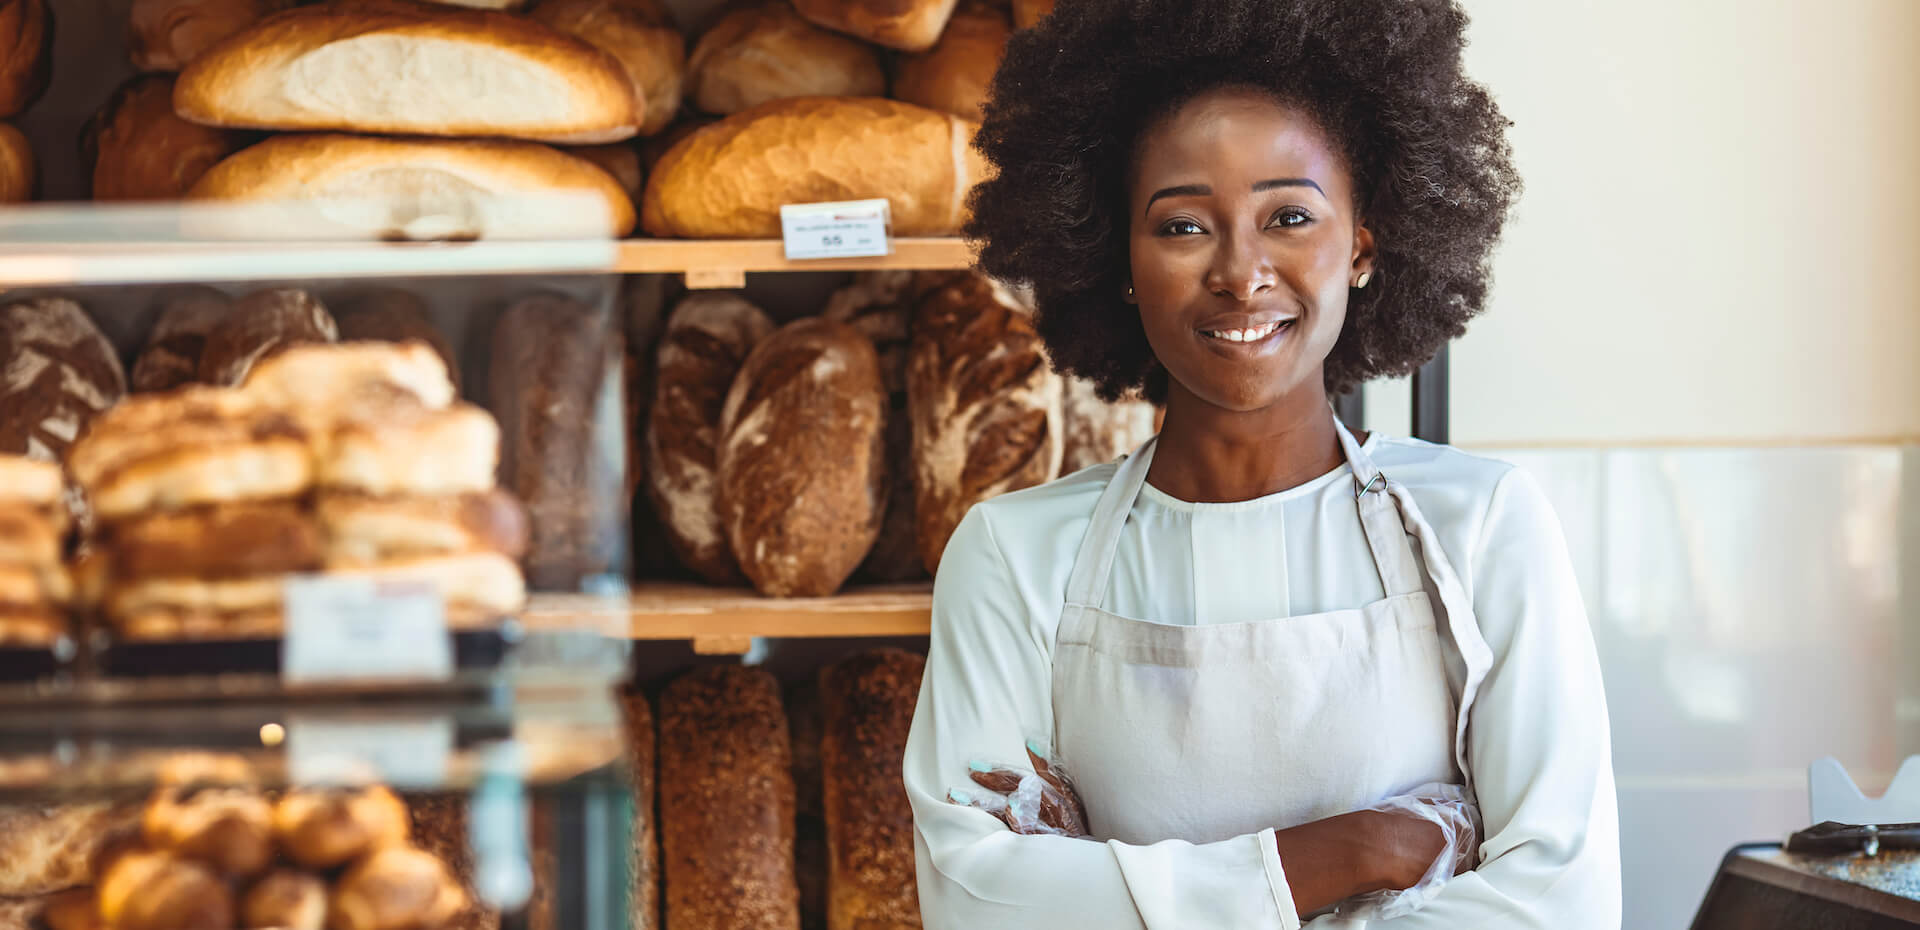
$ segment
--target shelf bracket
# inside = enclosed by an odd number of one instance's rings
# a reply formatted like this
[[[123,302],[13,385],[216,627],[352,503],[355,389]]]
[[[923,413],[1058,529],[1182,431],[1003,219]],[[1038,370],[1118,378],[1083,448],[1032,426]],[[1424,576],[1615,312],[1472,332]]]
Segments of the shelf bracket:
[[[697,655],[744,655],[751,649],[752,637],[745,635],[717,634],[696,636],[692,640],[692,648]]]
[[[733,289],[744,288],[746,281],[746,271],[739,269],[693,269],[685,272],[684,279],[686,287],[690,290],[719,289]]]

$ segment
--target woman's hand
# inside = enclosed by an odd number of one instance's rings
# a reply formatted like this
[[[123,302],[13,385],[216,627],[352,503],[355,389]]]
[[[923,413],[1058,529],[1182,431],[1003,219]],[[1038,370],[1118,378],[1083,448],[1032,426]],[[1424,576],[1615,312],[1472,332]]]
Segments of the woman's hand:
[[[1368,882],[1371,891],[1343,902],[1337,910],[1344,917],[1372,920],[1392,919],[1419,910],[1453,876],[1472,869],[1478,855],[1478,811],[1459,786],[1437,784],[1424,786],[1407,795],[1390,798],[1354,814],[1372,851],[1369,856],[1374,866]]]
[[[1089,835],[1084,807],[1072,788],[1070,779],[1029,742],[1026,747],[1031,771],[1002,764],[970,763],[970,776],[977,789],[952,789],[948,801],[991,812],[1016,833],[1085,837]]]

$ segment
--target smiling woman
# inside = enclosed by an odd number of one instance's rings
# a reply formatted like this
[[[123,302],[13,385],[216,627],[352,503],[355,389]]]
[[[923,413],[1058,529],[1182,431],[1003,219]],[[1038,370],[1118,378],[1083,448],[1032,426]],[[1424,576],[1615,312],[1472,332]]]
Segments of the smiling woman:
[[[988,273],[1034,289],[1037,327],[1057,368],[1091,379],[1110,397],[1135,389],[1166,405],[1163,432],[1124,460],[974,506],[951,537],[936,579],[932,642],[903,772],[914,810],[922,913],[928,927],[1357,927],[1616,927],[1620,916],[1618,844],[1605,706],[1593,644],[1559,527],[1538,486],[1512,466],[1414,440],[1352,434],[1332,416],[1328,392],[1417,368],[1482,309],[1489,256],[1519,185],[1492,97],[1460,70],[1466,18],[1450,0],[1080,0],[1014,38],[995,83],[978,143],[998,173],[974,192],[972,235]]]

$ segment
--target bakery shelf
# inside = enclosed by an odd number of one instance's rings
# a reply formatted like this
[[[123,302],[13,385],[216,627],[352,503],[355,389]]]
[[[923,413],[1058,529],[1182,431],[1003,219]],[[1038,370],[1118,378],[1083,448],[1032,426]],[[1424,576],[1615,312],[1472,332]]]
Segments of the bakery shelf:
[[[640,583],[630,596],[627,609],[629,638],[636,640],[690,640],[696,652],[704,654],[745,654],[753,637],[788,638],[824,638],[922,636],[930,631],[932,594],[930,584],[889,585],[851,588],[835,596],[818,598],[767,598],[745,589],[723,589],[684,583]],[[521,619],[531,632],[600,627],[606,608],[603,598],[585,595],[536,594]]]
[[[940,270],[969,268],[975,259],[971,248],[962,238],[902,238],[893,240],[894,254],[881,257],[799,260],[786,260],[782,240],[694,240],[644,239],[619,242],[616,270],[623,273],[684,273],[689,288],[728,288],[744,286],[744,275],[750,272],[839,271],[886,269]]]

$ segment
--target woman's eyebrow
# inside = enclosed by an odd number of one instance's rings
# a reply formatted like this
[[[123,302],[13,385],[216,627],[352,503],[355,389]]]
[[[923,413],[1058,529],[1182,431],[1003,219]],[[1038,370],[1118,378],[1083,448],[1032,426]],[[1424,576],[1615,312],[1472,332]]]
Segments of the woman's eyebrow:
[[[1149,197],[1145,209],[1150,209],[1153,203],[1162,198],[1182,196],[1210,196],[1212,192],[1211,186],[1194,184],[1172,186],[1158,190]],[[1284,187],[1308,187],[1326,196],[1320,185],[1308,178],[1276,178],[1259,181],[1252,185],[1252,191],[1256,193]]]
[[[1260,181],[1253,185],[1252,190],[1257,193],[1278,188],[1300,186],[1309,187],[1320,193],[1324,197],[1325,193],[1321,186],[1309,178],[1279,178]]]

